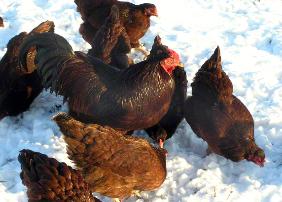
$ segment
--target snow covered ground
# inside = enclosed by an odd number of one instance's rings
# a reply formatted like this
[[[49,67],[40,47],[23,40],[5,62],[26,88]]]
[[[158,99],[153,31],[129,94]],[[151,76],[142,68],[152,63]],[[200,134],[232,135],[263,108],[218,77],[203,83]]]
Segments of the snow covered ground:
[[[196,71],[211,54],[218,44],[221,49],[224,69],[228,74],[233,82],[234,92],[246,105],[254,116],[255,124],[255,135],[258,145],[264,149],[267,157],[265,167],[260,168],[252,163],[244,161],[237,163],[232,162],[214,154],[206,155],[206,143],[195,136],[187,123],[183,121],[174,137],[167,142],[166,147],[169,152],[167,163],[168,174],[166,180],[159,190],[152,192],[144,192],[138,201],[153,201],[157,202],[166,201],[174,202],[181,201],[202,202],[206,201],[223,202],[227,201],[270,202],[278,202],[282,200],[282,73],[282,1],[276,0],[263,0],[259,1],[251,0],[185,0],[163,1],[146,0],[157,5],[160,17],[152,19],[152,25],[147,35],[142,40],[146,47],[150,48],[155,35],[160,34],[165,44],[180,53],[188,76],[190,85]],[[19,176],[20,168],[17,158],[19,150],[27,148],[44,153],[72,165],[68,159],[65,150],[65,144],[57,127],[50,119],[57,111],[67,111],[67,105],[60,107],[62,99],[44,91],[34,102],[30,110],[17,117],[8,117],[0,121],[0,201],[27,201],[25,193],[26,189],[21,183]],[[62,0],[58,1],[46,0],[1,0],[0,14],[4,19],[5,27],[0,29],[0,57],[4,54],[6,44],[10,38],[22,31],[29,31],[39,23],[46,20],[53,20],[56,26],[55,31],[69,40],[75,50],[86,50],[90,47],[83,40],[78,33],[80,17],[72,0]],[[144,3],[144,0],[131,0],[135,3]],[[135,197],[125,201],[137,201]],[[191,94],[190,86],[187,94]]]

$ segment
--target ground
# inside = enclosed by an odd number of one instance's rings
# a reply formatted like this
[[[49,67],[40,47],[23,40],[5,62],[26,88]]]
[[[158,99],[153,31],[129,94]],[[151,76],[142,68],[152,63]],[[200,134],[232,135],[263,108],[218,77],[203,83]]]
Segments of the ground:
[[[159,34],[162,38],[164,43],[179,53],[187,71],[187,77],[190,85],[196,72],[203,63],[213,52],[218,44],[221,48],[223,64],[223,68],[232,80],[234,88],[234,94],[240,98],[253,115],[255,122],[255,136],[257,144],[265,150],[266,156],[265,166],[261,168],[252,163],[245,161],[235,163],[214,154],[206,155],[207,144],[195,136],[188,124],[183,120],[175,135],[165,145],[169,153],[167,160],[167,168],[168,172],[166,180],[160,188],[154,192],[144,192],[138,201],[173,202],[183,201],[202,202],[208,201],[221,202],[231,201],[266,202],[277,202],[282,201],[282,69],[282,1],[276,0],[236,0],[189,0],[160,1],[146,0],[150,2],[156,4],[159,11],[159,18],[152,18],[152,26],[142,41],[146,48],[150,49],[155,35]],[[17,117],[8,117],[0,121],[0,201],[17,201],[26,202],[26,189],[22,184],[19,176],[20,166],[17,160],[18,153],[21,149],[26,148],[41,152],[72,165],[66,154],[65,145],[57,126],[49,119],[59,111],[67,111],[67,106],[62,104],[62,99],[45,91],[34,101],[30,109]],[[22,31],[29,31],[41,22],[47,20],[53,20],[56,26],[55,31],[66,38],[71,44],[74,50],[86,50],[90,47],[79,35],[78,30],[81,19],[72,0],[53,1],[49,0],[1,0],[0,14],[4,19],[5,27],[0,29],[0,58],[5,52],[6,44],[10,38]],[[137,201],[133,196],[125,201]],[[146,2],[139,0],[131,0],[135,3],[141,3]],[[191,89],[189,85],[187,94],[191,95]],[[102,200],[109,201],[107,197]]]

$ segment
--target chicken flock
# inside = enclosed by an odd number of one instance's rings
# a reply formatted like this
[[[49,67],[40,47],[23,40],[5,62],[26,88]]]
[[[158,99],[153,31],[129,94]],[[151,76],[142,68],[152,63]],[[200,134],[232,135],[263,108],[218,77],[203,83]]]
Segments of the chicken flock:
[[[166,177],[166,150],[163,145],[167,139],[173,136],[180,122],[185,119],[196,135],[208,143],[208,150],[236,162],[244,159],[264,167],[265,156],[264,152],[254,141],[254,121],[246,106],[234,95],[232,82],[222,68],[220,49],[216,48],[212,56],[200,67],[191,84],[193,94],[187,98],[187,83],[186,73],[178,53],[163,44],[160,37],[156,36],[151,50],[144,60],[135,64],[128,54],[132,48],[143,48],[139,41],[150,27],[150,17],[158,15],[156,6],[148,3],[137,5],[131,3],[114,0],[74,0],[83,21],[78,32],[92,47],[87,53],[74,51],[66,39],[55,33],[55,24],[50,21],[43,22],[29,33],[23,32],[12,38],[7,45],[7,51],[0,62],[0,119],[9,116],[16,116],[28,109],[31,104],[44,88],[64,97],[69,106],[69,113],[60,113],[53,117],[64,136],[68,155],[76,166],[76,170],[45,155],[27,149],[20,152],[18,159],[21,165],[22,171],[20,176],[24,185],[27,186],[27,195],[30,201],[101,201],[92,196],[91,191],[119,200],[127,198],[141,191],[151,191],[161,186]],[[154,146],[144,139],[130,135],[136,130],[145,130],[158,146]]]

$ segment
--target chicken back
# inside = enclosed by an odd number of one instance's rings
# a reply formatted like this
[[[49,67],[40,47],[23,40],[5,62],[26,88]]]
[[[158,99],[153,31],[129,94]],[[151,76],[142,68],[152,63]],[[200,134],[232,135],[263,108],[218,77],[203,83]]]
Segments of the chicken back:
[[[185,117],[195,134],[204,139],[208,144],[210,151],[223,156],[235,162],[245,159],[251,161],[260,166],[264,166],[265,156],[264,151],[256,145],[254,137],[254,122],[252,116],[246,107],[237,97],[233,95],[233,87],[230,79],[222,69],[220,50],[218,46],[211,57],[204,63],[197,73],[192,84],[192,96],[188,98],[185,104]]]
[[[166,177],[166,150],[152,146],[144,139],[128,136],[121,132],[108,127],[94,124],[85,124],[76,120],[64,113],[60,113],[53,118],[64,135],[64,138],[67,144],[67,152],[69,156],[81,171],[86,181],[89,185],[91,190],[113,198],[123,198],[131,196],[136,191],[150,191],[160,187]]]
[[[89,202],[102,202],[98,199],[93,197],[89,189],[88,184],[84,180],[79,171],[75,170],[68,166],[64,163],[59,162],[53,158],[49,158],[45,155],[40,153],[29,150],[22,150],[18,157],[19,163],[20,161],[22,171],[20,175],[22,182],[27,188],[27,195],[30,202],[57,201]]]

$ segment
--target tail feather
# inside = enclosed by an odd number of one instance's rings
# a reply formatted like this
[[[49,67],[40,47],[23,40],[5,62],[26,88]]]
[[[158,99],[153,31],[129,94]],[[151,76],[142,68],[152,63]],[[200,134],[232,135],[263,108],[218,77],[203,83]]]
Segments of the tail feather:
[[[222,68],[221,55],[219,46],[218,45],[214,52],[212,56],[202,65],[201,69],[206,71],[211,72],[219,78],[223,77],[222,76]]]
[[[32,34],[39,33],[48,32],[54,32],[55,25],[53,21],[46,20],[48,21],[43,22],[40,24],[29,33]]]
[[[45,32],[50,32],[54,33],[54,30],[55,26],[54,22],[50,21],[46,20],[48,21],[43,22],[33,29],[29,34],[30,35],[32,35]],[[33,72],[36,67],[35,68],[34,59],[36,54],[36,50],[33,46],[27,54],[27,58],[26,62],[27,64],[27,68],[28,72]]]
[[[52,118],[57,124],[64,135],[64,139],[67,144],[67,153],[69,154],[69,158],[73,160],[79,168],[86,168],[90,166],[89,163],[90,161],[92,167],[97,161],[102,162],[104,160],[109,159],[113,152],[119,150],[119,146],[117,146],[123,142],[121,133],[111,128],[93,124],[89,125],[84,124],[70,117],[64,113],[60,113]]]
[[[64,139],[67,145],[67,152],[69,156],[76,164],[79,168],[83,168],[83,167],[87,166],[88,162],[87,159],[89,154],[90,154],[87,150],[87,146],[84,141],[87,134],[85,130],[86,129],[86,125],[78,121],[77,121],[63,112],[61,112],[53,117],[53,119],[57,124],[64,135]]]
[[[45,88],[48,88],[56,85],[52,83],[56,80],[56,78],[60,69],[61,64],[66,61],[74,55],[72,48],[68,42],[64,38],[59,35],[52,33],[43,33],[41,34],[36,34],[28,37],[21,46],[19,58],[20,58],[20,64],[22,67],[26,67],[26,58],[27,54],[31,47],[35,46],[37,53],[34,61],[37,67],[38,73],[42,79],[43,83],[42,83]]]
[[[59,57],[65,56],[69,56],[74,54],[72,48],[68,42],[61,36],[54,33],[41,33],[39,34],[38,34],[27,37],[21,46],[20,51],[20,61],[21,65],[26,66],[25,61],[26,55],[28,51],[32,46],[36,46],[37,48],[37,56],[39,55],[42,57],[36,57],[36,60],[42,60],[45,56],[48,61],[49,57],[55,55]],[[45,52],[50,52],[51,55],[39,54],[39,51],[45,50],[49,50]]]
[[[98,199],[94,198],[89,190],[88,184],[84,181],[81,175],[78,171],[73,169],[65,164],[57,161],[56,159],[50,158],[46,155],[36,152],[29,150],[21,150],[18,159],[21,165],[22,172],[21,172],[20,176],[24,185],[27,186],[27,195],[30,201],[77,201],[90,202],[99,201]]]
[[[56,122],[63,134],[66,134],[72,138],[74,138],[79,141],[83,138],[85,133],[84,129],[86,126],[86,125],[78,121],[77,121],[65,113],[64,112],[60,112],[62,113],[59,113],[53,117],[53,120]]]
[[[231,81],[224,71],[222,69],[222,65],[220,51],[219,47],[217,47],[214,52],[212,56],[204,63],[196,74],[196,75],[192,84],[191,83],[192,89],[192,94],[195,95],[197,94],[207,98],[208,99],[213,103],[214,101],[229,104],[233,101],[232,100],[233,86]]]
[[[119,11],[118,7],[114,5],[115,6],[112,6],[110,15],[107,17],[104,23],[99,29],[96,33],[93,39],[92,45],[92,49],[87,53],[89,54],[99,58],[105,62],[106,63],[110,63],[111,61],[111,53],[117,43],[119,38],[124,30],[124,28],[120,21],[119,16]]]

